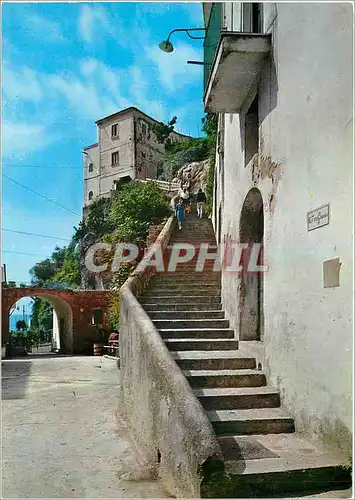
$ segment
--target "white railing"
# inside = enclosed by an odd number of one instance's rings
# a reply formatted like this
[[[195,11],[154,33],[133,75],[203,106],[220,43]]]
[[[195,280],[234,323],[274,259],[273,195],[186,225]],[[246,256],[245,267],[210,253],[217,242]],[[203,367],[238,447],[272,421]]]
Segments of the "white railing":
[[[177,191],[181,188],[180,187],[179,183],[175,183],[168,181],[164,181],[155,179],[145,178],[147,179],[140,181],[147,183],[147,182],[151,182],[155,184],[161,189],[168,192]]]

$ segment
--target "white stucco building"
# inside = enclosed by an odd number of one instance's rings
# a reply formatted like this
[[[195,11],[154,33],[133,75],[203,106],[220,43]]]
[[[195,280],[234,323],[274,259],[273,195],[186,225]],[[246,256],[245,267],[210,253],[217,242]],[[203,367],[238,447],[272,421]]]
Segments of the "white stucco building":
[[[295,418],[297,429],[319,442],[351,453],[352,413],[353,285],[353,7],[350,3],[254,3],[227,2],[203,4],[206,31],[205,48],[205,109],[219,114],[219,137],[215,176],[213,221],[219,240],[226,245],[237,242],[262,244],[266,272],[250,274],[245,268],[240,273],[223,271],[222,280],[224,306],[242,344],[253,349],[269,376],[270,383],[280,389],[283,401]]]
[[[98,138],[97,143],[84,148],[84,210],[93,201],[104,197],[108,197],[118,181],[123,178],[139,179],[156,178],[157,165],[163,154],[165,149],[163,144],[158,143],[155,135],[152,131],[152,126],[159,122],[134,107],[129,107],[109,116],[96,121]],[[171,135],[171,139],[177,141],[189,138],[174,131]]]

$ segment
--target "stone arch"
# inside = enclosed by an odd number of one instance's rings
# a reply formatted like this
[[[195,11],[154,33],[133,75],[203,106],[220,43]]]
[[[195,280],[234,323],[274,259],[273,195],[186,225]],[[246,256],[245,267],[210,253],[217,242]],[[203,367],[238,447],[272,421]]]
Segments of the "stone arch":
[[[2,306],[6,308],[3,312],[3,315],[7,315],[7,332],[2,331],[9,337],[9,316],[11,308],[20,300],[25,297],[33,297],[40,298],[49,302],[53,308],[53,340],[56,347],[64,353],[73,353],[73,314],[71,306],[67,302],[57,295],[43,291],[39,292],[31,293],[31,290],[23,290],[22,293],[7,305]]]
[[[240,316],[239,320],[240,324],[240,340],[262,340],[263,336],[263,297],[264,277],[262,272],[255,272],[249,267],[250,259],[254,257],[253,252],[257,252],[258,256],[257,264],[262,266],[263,262],[264,216],[263,209],[263,200],[260,191],[256,188],[252,188],[247,194],[244,201],[240,215],[239,234],[239,239],[240,243],[248,244],[248,248],[242,251],[242,267],[240,287],[240,302],[239,306]]]

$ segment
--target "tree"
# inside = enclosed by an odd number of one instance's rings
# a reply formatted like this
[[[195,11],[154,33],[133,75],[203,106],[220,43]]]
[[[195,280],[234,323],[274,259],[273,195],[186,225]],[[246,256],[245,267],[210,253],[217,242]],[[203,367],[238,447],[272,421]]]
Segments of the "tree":
[[[177,121],[177,117],[175,115],[166,125],[162,122],[156,123],[158,124],[153,125],[152,129],[157,138],[158,142],[165,145],[167,147],[169,147],[171,143],[170,136],[173,131],[174,131],[174,127]]]
[[[55,274],[52,279],[53,282],[61,284],[69,288],[76,287],[80,286],[81,282],[81,277],[79,265],[79,253],[74,242],[71,242],[69,246],[65,248],[64,257],[62,264]]]
[[[109,217],[111,208],[111,198],[103,198],[93,202],[90,206],[88,212],[87,217],[80,222],[78,228],[74,227],[75,233],[73,238],[73,242],[78,243],[87,233],[93,233],[98,238],[102,237],[105,234],[112,232],[114,228]]]
[[[52,280],[56,272],[62,267],[66,253],[66,247],[61,248],[56,246],[51,256],[51,257],[37,263],[30,269],[29,273],[31,276],[31,281],[33,285],[42,286],[47,282]]]
[[[37,263],[30,269],[29,273],[31,277],[31,283],[34,285],[40,286],[47,281],[49,281],[54,275],[56,271],[56,265],[52,262],[50,258],[44,260]]]
[[[32,308],[31,329],[40,331],[41,330],[47,331],[52,329],[53,325],[53,309],[51,305],[48,301],[39,298],[35,298],[33,303]]]

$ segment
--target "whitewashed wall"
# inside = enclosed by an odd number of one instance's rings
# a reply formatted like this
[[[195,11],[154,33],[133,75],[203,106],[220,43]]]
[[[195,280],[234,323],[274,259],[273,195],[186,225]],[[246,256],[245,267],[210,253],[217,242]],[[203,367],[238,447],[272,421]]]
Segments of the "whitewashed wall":
[[[225,131],[225,194],[222,230],[223,239],[239,240],[239,217],[243,202],[249,190],[255,185],[261,192],[264,203],[264,233],[266,262],[269,266],[264,285],[264,342],[267,368],[271,384],[280,388],[284,401],[296,418],[297,428],[330,445],[338,445],[348,452],[351,446],[350,435],[352,425],[351,398],[352,334],[352,195],[353,189],[352,156],[353,141],[352,100],[352,5],[343,3],[325,4],[264,4],[264,29],[270,28],[273,38],[273,57],[264,65],[259,88],[260,154],[259,167],[245,166],[242,147],[244,115],[224,115]],[[238,327],[238,276],[223,274],[223,298],[226,310],[234,326]],[[328,226],[307,232],[306,212],[330,202],[331,220]],[[323,288],[323,262],[337,257],[341,260],[340,287]],[[222,194],[219,186],[215,203],[219,205]],[[238,9],[234,3],[235,25]]]

